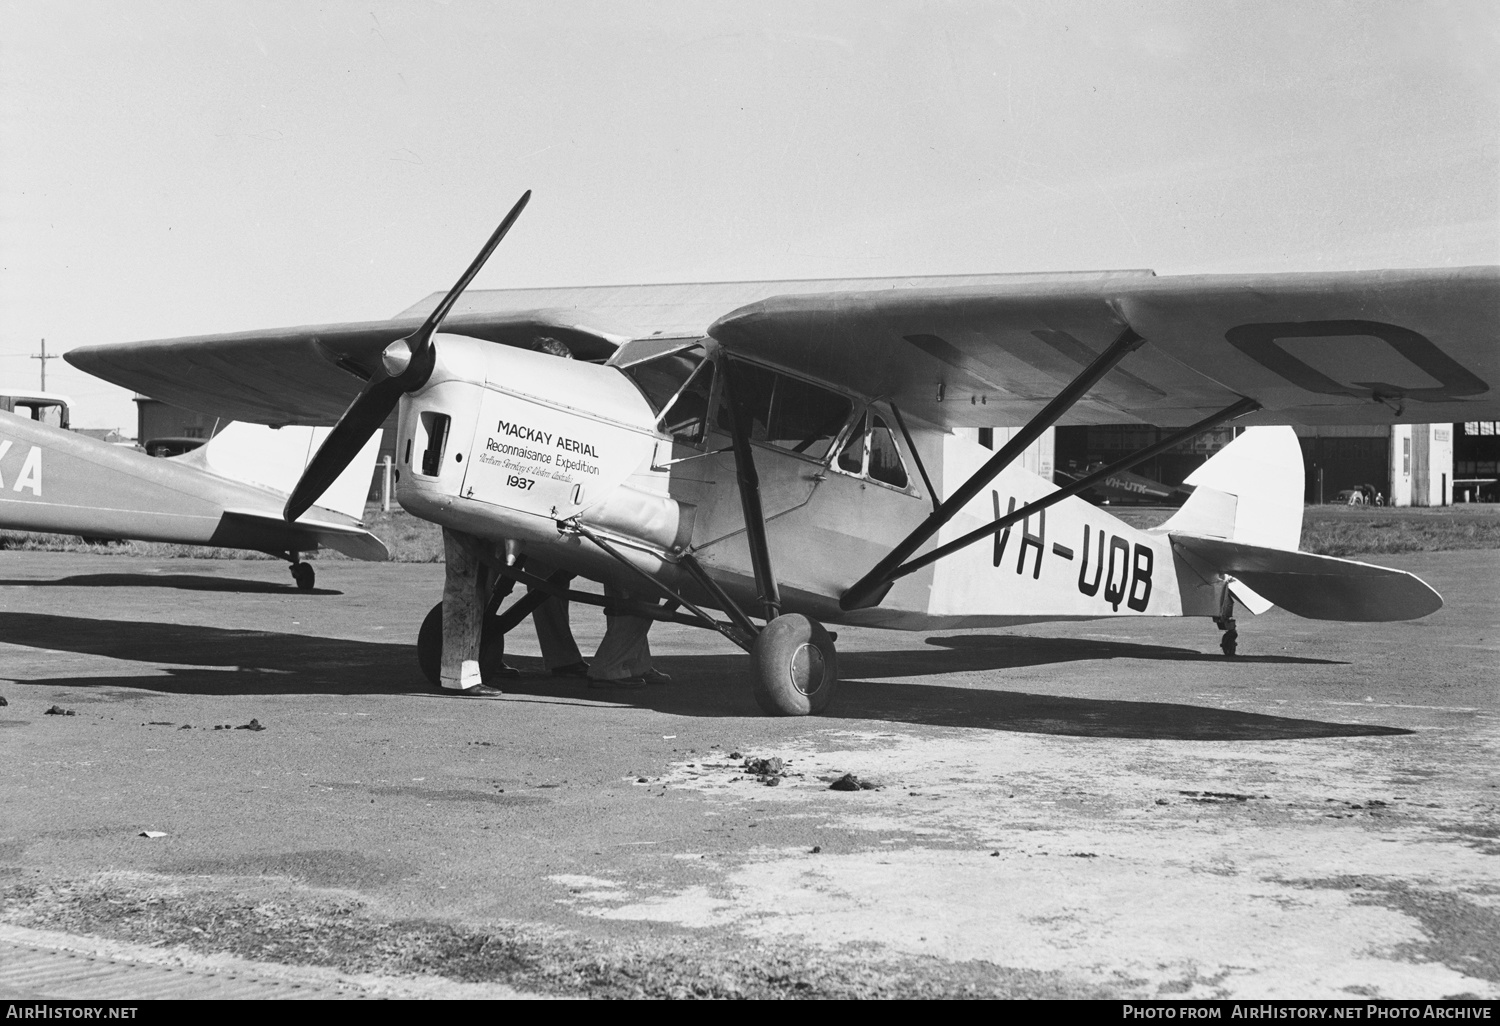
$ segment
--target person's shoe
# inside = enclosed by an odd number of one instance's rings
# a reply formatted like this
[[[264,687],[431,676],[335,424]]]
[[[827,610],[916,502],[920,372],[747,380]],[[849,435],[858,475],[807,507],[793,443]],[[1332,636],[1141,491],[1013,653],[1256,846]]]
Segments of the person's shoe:
[[[645,672],[641,675],[642,679],[648,684],[659,685],[670,683],[672,679],[670,675],[666,673],[653,669]]]
[[[481,679],[486,682],[504,679],[512,679],[520,677],[520,671],[504,662],[503,657],[498,658],[492,655],[481,655],[480,662]]]
[[[478,684],[465,689],[458,690],[454,689],[445,689],[445,693],[452,697],[463,698],[489,699],[503,697],[504,693],[500,690],[484,684]]]
[[[588,686],[592,689],[637,689],[645,687],[646,683],[645,679],[639,676],[609,679],[590,678]]]
[[[556,677],[587,678],[588,663],[580,661],[567,665],[553,668],[549,671],[551,676]]]

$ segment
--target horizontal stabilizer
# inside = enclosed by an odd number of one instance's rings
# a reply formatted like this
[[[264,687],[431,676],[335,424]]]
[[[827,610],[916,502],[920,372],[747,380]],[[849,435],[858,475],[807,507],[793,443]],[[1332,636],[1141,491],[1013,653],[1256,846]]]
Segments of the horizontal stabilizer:
[[[1174,533],[1170,535],[1174,548],[1242,582],[1265,599],[1297,615],[1312,619],[1376,622],[1416,619],[1441,609],[1442,597],[1423,581],[1410,573],[1349,560]]]
[[[385,561],[389,559],[388,549],[380,539],[366,530],[357,526],[340,524],[303,518],[289,526],[280,515],[247,510],[228,510],[223,514],[226,520],[234,519],[283,534],[290,530],[301,530],[313,535],[319,543],[356,559],[368,561]]]

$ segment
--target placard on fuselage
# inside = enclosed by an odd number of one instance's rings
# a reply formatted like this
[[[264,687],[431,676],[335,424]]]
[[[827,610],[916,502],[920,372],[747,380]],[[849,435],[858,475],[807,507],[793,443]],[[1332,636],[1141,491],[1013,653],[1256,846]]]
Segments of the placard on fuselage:
[[[656,439],[645,433],[487,388],[483,396],[461,494],[465,497],[553,519],[566,519],[599,500],[637,469],[653,450]]]

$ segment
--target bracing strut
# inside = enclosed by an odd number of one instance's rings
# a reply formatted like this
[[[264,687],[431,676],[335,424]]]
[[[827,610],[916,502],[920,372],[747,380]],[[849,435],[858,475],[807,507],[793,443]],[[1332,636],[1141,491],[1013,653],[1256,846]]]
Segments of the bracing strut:
[[[1258,409],[1260,404],[1250,399],[1242,399],[1229,407],[1172,434],[1158,442],[1007,514],[978,529],[945,544],[892,570],[888,580],[894,581],[961,549],[993,535],[1065,499],[1084,491],[1113,474],[1129,469],[1222,423]]]
[[[840,607],[845,610],[859,609],[878,603],[893,580],[892,573],[968,504],[988,484],[1070,409],[1086,392],[1127,355],[1144,343],[1145,339],[1126,326],[1117,339],[1041,410],[1004,446],[871,570],[840,597]]]

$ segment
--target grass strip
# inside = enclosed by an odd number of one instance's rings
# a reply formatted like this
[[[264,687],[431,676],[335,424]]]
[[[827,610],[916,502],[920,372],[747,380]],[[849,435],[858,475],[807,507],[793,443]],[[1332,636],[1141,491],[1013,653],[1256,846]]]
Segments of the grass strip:
[[[97,877],[93,880],[14,886],[0,894],[0,920],[14,925],[281,964],[325,967],[351,974],[438,976],[461,982],[502,983],[528,992],[599,998],[750,999],[787,998],[1106,997],[1111,995],[1056,973],[1007,969],[983,962],[953,963],[930,957],[875,958],[867,950],[808,950],[783,942],[763,944],[726,929],[701,937],[666,934],[631,940],[599,940],[573,936],[549,927],[506,924],[478,927],[425,919],[382,920],[357,897],[292,891],[254,898],[211,889]]]

